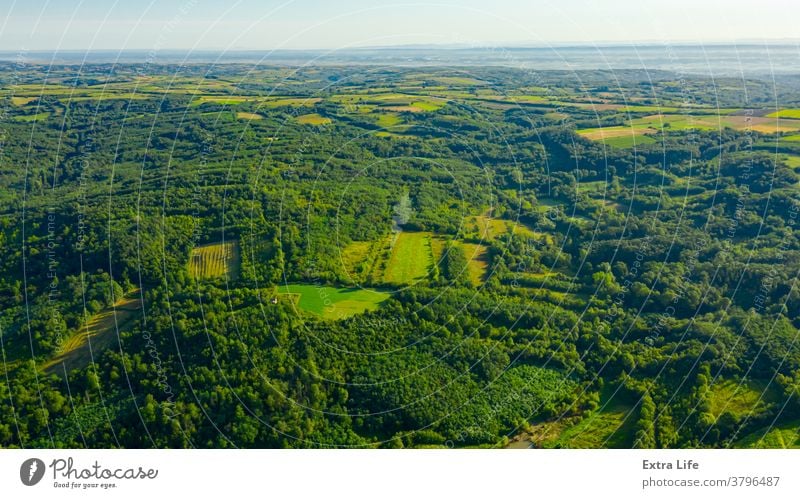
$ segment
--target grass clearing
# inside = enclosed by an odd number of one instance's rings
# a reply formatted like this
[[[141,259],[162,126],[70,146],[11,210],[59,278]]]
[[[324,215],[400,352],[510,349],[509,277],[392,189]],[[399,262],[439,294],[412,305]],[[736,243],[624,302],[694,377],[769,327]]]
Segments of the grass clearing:
[[[368,276],[372,274],[385,242],[383,239],[378,241],[356,241],[349,244],[340,250],[340,258],[343,270],[350,281],[358,283],[363,283],[367,281]]]
[[[296,117],[295,119],[297,123],[307,125],[313,125],[317,126],[330,124],[332,122],[331,119],[322,116],[316,113],[310,113],[312,114],[307,114]]]
[[[261,101],[260,105],[267,108],[288,107],[310,107],[321,101],[321,98],[269,98]]]
[[[468,260],[467,265],[467,269],[469,274],[469,278],[474,287],[480,287],[486,279],[489,268],[487,249],[485,245],[463,242],[459,242],[464,254]]]
[[[141,93],[119,93],[98,92],[91,94],[76,94],[60,100],[63,102],[81,102],[88,101],[95,102],[113,100],[146,100],[154,97],[152,95]]]
[[[608,392],[601,396],[601,407],[577,423],[563,430],[554,441],[550,442],[545,446],[564,448],[631,448],[634,441],[635,425],[637,417],[633,406],[618,396],[608,399]]]
[[[383,128],[391,128],[404,123],[401,117],[394,113],[380,113],[377,117],[377,124]]]
[[[327,320],[335,320],[347,318],[360,313],[377,309],[382,302],[389,298],[389,293],[367,289],[355,288],[342,288],[309,284],[291,284],[278,287],[278,295],[288,296],[294,300],[296,306],[302,311]]]
[[[481,240],[487,240],[491,241],[508,232],[508,226],[506,220],[496,219],[485,214],[466,219],[465,231],[469,234]]]
[[[92,316],[84,327],[66,340],[55,357],[42,366],[43,370],[48,373],[62,374],[65,367],[68,372],[74,369],[88,366],[99,353],[113,345],[117,335],[117,330],[122,331],[130,328],[142,307],[142,302],[138,296],[138,289],[129,295],[118,300],[111,306]]]
[[[610,127],[590,128],[579,130],[576,133],[586,138],[591,140],[600,141],[622,137],[640,136],[652,131],[645,127],[625,126],[608,126]]]
[[[434,263],[431,241],[433,235],[429,232],[401,232],[392,235],[390,252],[387,259],[383,276],[383,282],[394,285],[409,285],[428,276]]]
[[[710,386],[709,397],[710,411],[714,418],[718,419],[724,413],[728,413],[738,420],[748,415],[756,416],[766,410],[768,404],[775,397],[773,392],[769,391],[765,393],[766,385],[753,381],[744,382],[740,385],[739,381],[726,379],[719,381]]]
[[[632,135],[630,136],[621,136],[607,139],[603,141],[607,146],[618,148],[631,148],[638,146],[655,143],[655,139],[647,135]]]
[[[23,106],[37,99],[37,97],[29,96],[15,96],[10,98],[12,104],[16,106]]]
[[[781,161],[782,159],[788,167],[793,169],[800,168],[800,155],[788,154],[782,154],[780,157]]]
[[[246,112],[238,112],[236,113],[237,119],[248,120],[259,120],[263,119],[263,116],[259,114]]]
[[[448,239],[442,236],[438,236],[434,235],[431,239],[431,247],[433,258],[437,265],[440,263],[445,250],[447,245]]]
[[[40,113],[29,115],[16,116],[12,118],[14,121],[21,122],[36,122],[44,120],[48,118],[50,114],[49,112],[40,112]]]
[[[189,260],[189,270],[190,274],[193,278],[203,280],[208,279],[225,278],[231,280],[235,279],[239,272],[240,258],[239,247],[238,242],[232,241],[222,243],[214,243],[198,246],[192,249]]]
[[[546,97],[537,95],[510,95],[505,98],[510,102],[529,103],[546,103],[550,101]]]
[[[389,138],[400,139],[404,139],[408,138],[407,136],[396,133],[394,133],[383,130],[383,131],[374,132],[376,137]]]
[[[766,117],[771,118],[797,119],[800,119],[800,109],[782,109],[782,110],[768,114],[767,113]]]
[[[229,96],[207,95],[202,95],[192,100],[191,106],[198,106],[206,104],[232,105],[236,105],[244,103],[252,99],[252,97],[240,96]]]
[[[436,100],[428,100],[424,101],[414,101],[410,106],[423,112],[433,112],[438,110],[445,106],[445,102]]]
[[[468,218],[464,224],[465,237],[482,240],[491,241],[505,234],[510,232],[516,235],[521,235],[536,239],[540,239],[546,236],[545,234],[538,234],[526,226],[521,223],[509,220],[493,218],[488,214],[484,214]],[[551,237],[547,236],[549,241]]]

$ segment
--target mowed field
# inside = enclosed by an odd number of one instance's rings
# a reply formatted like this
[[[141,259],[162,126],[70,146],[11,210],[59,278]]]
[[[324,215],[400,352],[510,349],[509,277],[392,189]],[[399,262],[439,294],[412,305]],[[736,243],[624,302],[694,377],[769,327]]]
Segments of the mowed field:
[[[342,288],[309,284],[291,284],[278,287],[279,296],[287,297],[293,300],[296,307],[302,311],[324,319],[333,320],[343,319],[363,312],[377,309],[381,303],[390,297],[388,293],[373,290],[356,288]]]
[[[401,232],[393,235],[390,251],[384,268],[382,280],[385,284],[398,285],[408,285],[425,278],[429,275],[434,264],[431,243],[432,234],[428,232]]]
[[[191,276],[196,279],[202,280],[207,279],[226,278],[230,280],[235,279],[239,272],[240,260],[240,256],[238,242],[230,241],[231,242],[207,244],[195,247],[191,252],[189,260],[189,271]]]
[[[376,242],[354,242],[342,250],[341,260],[347,274],[354,282],[377,286],[391,286],[395,287],[411,285],[415,283],[435,279],[437,274],[437,267],[441,262],[449,238],[429,232],[400,232],[391,234]],[[487,245],[455,240],[455,244],[462,249],[468,261],[469,279],[475,287],[480,286],[487,278],[489,263]]]
[[[68,372],[77,368],[82,368],[90,364],[97,357],[99,353],[113,345],[117,337],[117,331],[123,331],[129,329],[142,308],[142,302],[139,298],[137,289],[127,296],[120,299],[111,306],[92,316],[85,326],[64,341],[57,355],[52,359],[43,365],[43,370],[48,373],[63,374],[64,368]]]

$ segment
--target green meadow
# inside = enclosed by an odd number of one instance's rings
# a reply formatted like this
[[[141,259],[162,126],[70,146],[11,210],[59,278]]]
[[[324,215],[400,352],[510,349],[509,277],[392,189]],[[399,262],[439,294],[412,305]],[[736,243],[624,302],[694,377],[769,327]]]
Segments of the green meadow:
[[[303,311],[324,319],[332,320],[343,319],[363,312],[377,309],[382,302],[389,298],[389,293],[374,290],[355,288],[345,288],[329,286],[320,286],[312,284],[290,284],[278,287],[278,295],[291,297],[299,309]]]

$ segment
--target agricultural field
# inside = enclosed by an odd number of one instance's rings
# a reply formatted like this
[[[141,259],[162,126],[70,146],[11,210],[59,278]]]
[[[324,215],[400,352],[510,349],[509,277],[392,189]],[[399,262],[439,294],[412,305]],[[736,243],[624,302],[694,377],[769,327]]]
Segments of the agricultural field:
[[[626,138],[634,136],[640,136],[646,133],[655,131],[645,127],[621,126],[609,126],[611,127],[592,128],[582,129],[577,131],[578,135],[582,136],[588,139],[598,141],[607,141],[616,138]]]
[[[784,109],[779,111],[768,114],[767,117],[771,118],[794,119],[800,119],[800,109]]]
[[[307,125],[313,125],[317,126],[322,125],[326,125],[331,123],[331,119],[320,115],[316,113],[310,113],[312,114],[307,114],[296,117],[295,119],[297,123]]]
[[[255,113],[245,112],[238,112],[236,113],[237,119],[246,120],[262,120],[263,116],[259,114]]]
[[[323,100],[317,97],[309,97],[307,98],[266,98],[259,101],[259,106],[266,108],[293,107],[310,107]]]
[[[601,141],[614,147],[625,148],[641,145],[655,143],[650,135],[666,131],[698,130],[703,131],[709,131],[730,128],[738,130],[750,130],[768,134],[780,132],[789,132],[800,130],[800,122],[784,121],[779,122],[769,117],[751,117],[727,114],[692,115],[684,114],[655,114],[648,116],[631,119],[627,125],[579,129],[576,133],[591,140]]]
[[[214,104],[230,106],[237,105],[253,100],[253,97],[239,96],[224,96],[202,95],[193,99],[191,106],[200,106],[206,104]]]
[[[341,288],[329,286],[321,286],[310,284],[290,284],[277,287],[279,299],[290,298],[297,308],[303,312],[328,320],[336,320],[348,318],[357,314],[378,309],[381,303],[390,297],[388,293],[375,290],[356,288]]]
[[[25,97],[15,96],[16,97],[11,97],[11,101],[13,105],[20,106],[24,106],[37,99],[37,97],[29,96]]]
[[[232,241],[222,243],[214,243],[198,246],[192,249],[189,260],[189,274],[194,278],[199,280],[212,279],[219,279],[232,280],[238,277],[240,262],[239,246],[238,242]]]

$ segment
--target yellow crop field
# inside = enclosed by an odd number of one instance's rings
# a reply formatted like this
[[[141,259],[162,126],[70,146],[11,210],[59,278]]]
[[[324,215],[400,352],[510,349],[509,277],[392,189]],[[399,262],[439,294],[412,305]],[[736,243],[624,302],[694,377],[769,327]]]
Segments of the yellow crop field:
[[[236,117],[237,115],[237,119],[246,120],[259,120],[263,119],[263,116],[259,114],[246,112],[237,112]]]
[[[238,242],[226,242],[224,243],[213,243],[195,247],[191,253],[189,261],[189,272],[192,277],[198,279],[212,279],[219,278],[234,279],[238,273],[240,262],[240,256]]]
[[[299,116],[295,118],[297,122],[301,124],[314,125],[326,125],[331,123],[331,120],[316,113],[312,113]]]
[[[29,96],[20,97],[22,96],[14,96],[16,97],[11,97],[11,101],[13,105],[20,106],[26,105],[27,104],[37,99],[37,97]]]

